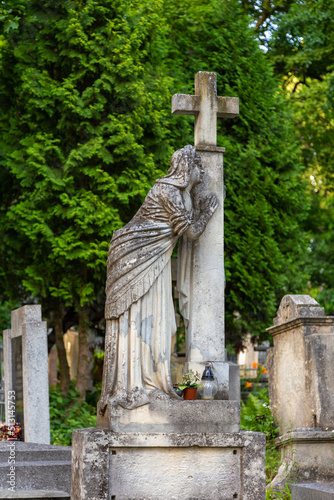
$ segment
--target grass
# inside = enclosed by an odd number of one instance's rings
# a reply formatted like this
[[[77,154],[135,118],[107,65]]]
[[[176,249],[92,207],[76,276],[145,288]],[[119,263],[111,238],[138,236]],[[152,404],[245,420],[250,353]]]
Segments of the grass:
[[[281,464],[281,456],[275,445],[275,439],[278,435],[278,428],[272,415],[270,409],[268,393],[267,389],[263,388],[256,393],[249,393],[248,397],[246,402],[241,402],[241,428],[247,430],[258,432],[263,432],[266,436],[266,481],[268,485],[275,477]],[[291,495],[287,484],[284,490],[279,492],[273,491],[269,488],[266,493],[266,500],[280,499],[285,500],[291,500]]]
[[[57,386],[51,387],[49,392],[50,402],[50,416],[51,438],[51,444],[67,446],[71,446],[72,436],[72,431],[75,429],[91,427],[96,427],[96,407],[90,405],[80,397],[80,394],[75,387],[74,383],[71,383],[69,393],[67,397],[62,396]]]

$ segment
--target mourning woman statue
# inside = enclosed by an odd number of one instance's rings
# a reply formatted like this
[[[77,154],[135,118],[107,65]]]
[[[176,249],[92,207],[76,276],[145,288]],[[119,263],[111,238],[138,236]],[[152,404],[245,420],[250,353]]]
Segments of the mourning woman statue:
[[[120,405],[129,410],[148,403],[158,398],[178,398],[173,389],[170,374],[171,339],[176,332],[175,318],[172,297],[171,266],[171,255],[179,236],[183,235],[190,240],[194,240],[200,236],[217,207],[216,195],[207,196],[196,216],[193,208],[192,191],[193,187],[201,182],[203,174],[201,160],[194,147],[189,145],[173,153],[171,165],[167,175],[158,180],[149,192],[142,206],[130,222],[121,229],[114,232],[109,251],[107,263],[106,304],[105,312],[106,322],[106,342],[102,393],[98,409],[102,415],[107,405]]]

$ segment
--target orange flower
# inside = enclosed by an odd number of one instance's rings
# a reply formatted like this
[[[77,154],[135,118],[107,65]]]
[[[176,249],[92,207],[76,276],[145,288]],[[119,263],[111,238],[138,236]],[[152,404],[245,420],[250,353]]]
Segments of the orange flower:
[[[246,389],[253,387],[253,384],[251,382],[247,381],[246,382],[246,387],[245,385]]]
[[[263,364],[261,367],[261,374],[263,374],[268,373],[268,372],[267,368],[266,370]]]
[[[261,363],[253,362],[251,365],[252,367],[256,369],[260,364]]]

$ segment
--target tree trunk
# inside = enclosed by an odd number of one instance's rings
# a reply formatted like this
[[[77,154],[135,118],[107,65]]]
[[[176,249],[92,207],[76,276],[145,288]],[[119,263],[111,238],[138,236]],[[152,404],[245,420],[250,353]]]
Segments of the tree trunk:
[[[66,353],[63,336],[63,328],[61,307],[59,304],[54,313],[54,325],[56,341],[57,352],[59,361],[60,373],[60,390],[63,395],[66,396],[68,395],[70,384],[70,375],[69,368],[67,360]]]
[[[87,387],[89,371],[89,308],[87,304],[83,305],[85,306],[80,307],[78,312],[79,316],[79,354],[78,365],[77,384],[77,388],[81,394],[82,398],[85,399]]]

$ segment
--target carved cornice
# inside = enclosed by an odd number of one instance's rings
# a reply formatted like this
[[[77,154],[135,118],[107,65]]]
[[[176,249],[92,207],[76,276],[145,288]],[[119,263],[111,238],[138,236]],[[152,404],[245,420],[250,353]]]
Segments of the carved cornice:
[[[322,317],[301,317],[292,319],[275,326],[270,327],[266,329],[270,334],[274,336],[286,331],[298,328],[302,326],[310,325],[325,326],[329,326],[334,324],[334,316],[326,316]]]

